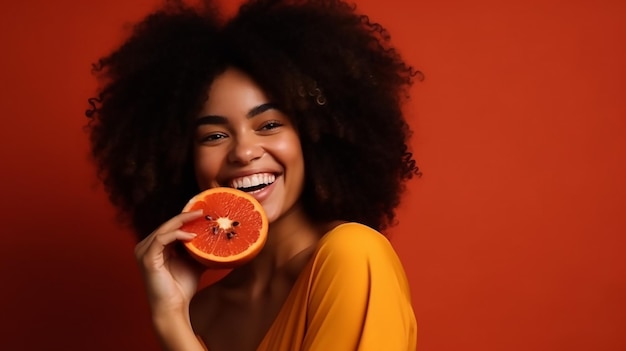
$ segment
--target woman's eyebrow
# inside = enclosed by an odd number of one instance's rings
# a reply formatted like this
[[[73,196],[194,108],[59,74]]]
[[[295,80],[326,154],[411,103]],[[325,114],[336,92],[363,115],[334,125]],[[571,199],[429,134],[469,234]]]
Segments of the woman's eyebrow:
[[[202,125],[209,124],[222,125],[228,123],[228,119],[225,117],[217,115],[208,115],[197,118],[195,122],[196,127]],[[277,103],[268,102],[254,107],[246,114],[246,118],[250,119],[267,111],[271,109],[277,109]]]
[[[277,105],[276,103],[268,102],[255,107],[250,110],[247,114],[247,118],[252,118],[268,110],[273,109],[277,109]]]
[[[227,124],[227,120],[225,117],[214,115],[206,115],[208,116],[203,116],[196,119],[195,122],[195,126],[197,127],[208,124],[221,125]]]

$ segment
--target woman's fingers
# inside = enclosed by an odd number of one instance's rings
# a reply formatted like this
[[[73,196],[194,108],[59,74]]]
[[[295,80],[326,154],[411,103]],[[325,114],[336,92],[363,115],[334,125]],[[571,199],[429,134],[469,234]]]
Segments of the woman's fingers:
[[[197,235],[179,230],[174,231],[156,235],[151,244],[147,248],[143,256],[143,263],[147,266],[159,266],[168,258],[162,255],[168,245],[178,240],[191,240]]]
[[[185,232],[179,229],[183,224],[198,218],[202,215],[202,210],[197,211],[182,213],[174,217],[162,225],[150,235],[136,245],[135,250],[135,255],[138,261],[148,265],[154,260],[163,260],[162,254],[166,246],[177,240],[192,240],[197,235]]]
[[[202,210],[199,210],[191,212],[185,212],[177,215],[166,222],[159,227],[154,233],[161,233],[171,231],[178,229],[185,223],[189,222],[198,218],[203,214]]]
[[[135,250],[136,259],[143,276],[150,304],[154,311],[160,310],[167,311],[186,309],[197,288],[201,273],[195,265],[191,265],[186,255],[177,255],[175,243],[193,239],[197,234],[186,232],[180,229],[183,224],[201,218],[202,210],[186,213],[181,213],[164,223],[152,233],[136,245]]]

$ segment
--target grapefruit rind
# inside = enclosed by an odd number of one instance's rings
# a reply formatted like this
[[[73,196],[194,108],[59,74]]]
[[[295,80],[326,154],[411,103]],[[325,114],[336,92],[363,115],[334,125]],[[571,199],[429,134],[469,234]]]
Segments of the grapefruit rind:
[[[224,187],[219,187],[206,190],[194,196],[185,206],[182,212],[187,212],[191,211],[194,205],[200,201],[204,201],[207,197],[217,193],[228,193],[244,199],[252,204],[255,211],[259,213],[261,221],[261,227],[259,230],[259,237],[249,247],[237,254],[233,254],[226,256],[216,255],[202,250],[195,246],[193,240],[184,242],[184,245],[193,258],[210,268],[233,268],[241,265],[253,259],[261,250],[266,242],[269,223],[266,215],[261,204],[253,197],[249,194],[236,189]]]

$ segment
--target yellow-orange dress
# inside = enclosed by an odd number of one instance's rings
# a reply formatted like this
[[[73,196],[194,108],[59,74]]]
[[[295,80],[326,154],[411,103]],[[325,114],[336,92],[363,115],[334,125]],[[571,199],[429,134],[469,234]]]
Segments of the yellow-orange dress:
[[[329,231],[320,241],[314,254],[300,275],[281,310],[257,350],[262,351],[345,351],[349,350],[372,351],[415,351],[417,335],[416,319],[412,308],[408,282],[401,264],[387,238],[369,227],[356,223],[344,223]]]

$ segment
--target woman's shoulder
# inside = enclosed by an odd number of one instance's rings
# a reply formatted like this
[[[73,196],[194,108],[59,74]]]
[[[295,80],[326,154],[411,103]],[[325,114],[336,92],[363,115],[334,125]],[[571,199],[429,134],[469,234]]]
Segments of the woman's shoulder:
[[[351,222],[345,222],[337,225],[325,233],[318,243],[317,254],[331,254],[342,259],[351,257],[355,258],[374,255],[390,255],[395,256],[395,252],[388,238],[378,231],[361,223]]]
[[[328,230],[320,240],[320,244],[346,244],[363,246],[364,245],[370,245],[389,244],[389,240],[380,232],[370,227],[360,223],[354,222],[343,222]]]
[[[320,240],[310,263],[311,271],[310,281],[323,284],[321,290],[332,287],[334,283],[341,280],[343,289],[350,285],[350,291],[359,290],[365,284],[370,288],[377,285],[377,288],[392,289],[403,296],[408,296],[409,286],[403,266],[389,239],[377,230],[359,223],[348,222],[336,226],[327,232]],[[393,296],[392,292],[385,290],[389,296]]]

